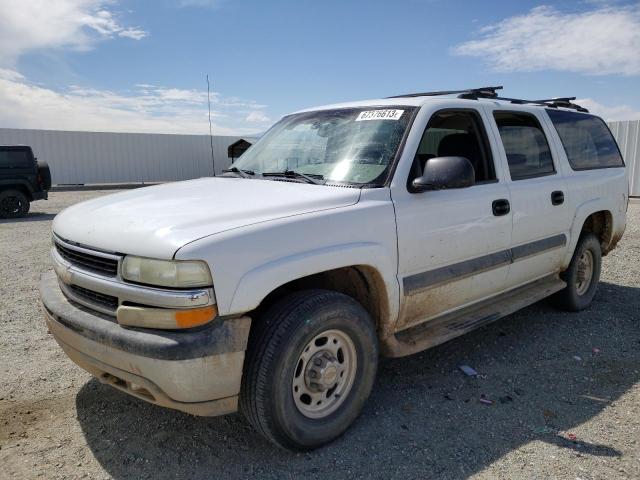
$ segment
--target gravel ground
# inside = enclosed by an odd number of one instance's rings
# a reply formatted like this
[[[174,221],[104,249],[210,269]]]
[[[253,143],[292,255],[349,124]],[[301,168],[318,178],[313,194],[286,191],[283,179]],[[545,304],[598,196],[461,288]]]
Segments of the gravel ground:
[[[279,478],[435,478],[586,479],[640,478],[640,244],[640,204],[630,204],[628,231],[617,249],[605,259],[601,285],[592,308],[578,314],[559,313],[543,302],[447,344],[407,358],[382,360],[375,390],[361,417],[342,438],[315,453],[293,454],[279,450],[255,434],[240,415],[202,419],[144,403],[97,382],[66,358],[44,326],[36,288],[40,273],[49,268],[48,254],[51,218],[65,206],[109,192],[55,192],[49,201],[33,203],[33,212],[25,219],[0,223],[0,326],[0,465],[2,478]],[[461,364],[469,364],[482,374],[479,378],[468,377],[456,368]],[[493,405],[481,404],[480,398],[492,399]]]

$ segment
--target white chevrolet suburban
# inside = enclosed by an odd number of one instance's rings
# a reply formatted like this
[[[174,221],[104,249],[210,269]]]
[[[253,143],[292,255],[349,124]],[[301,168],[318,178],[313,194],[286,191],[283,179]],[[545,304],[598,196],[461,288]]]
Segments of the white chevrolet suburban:
[[[70,358],[102,381],[146,401],[198,415],[220,415],[240,410],[257,431],[284,448],[300,450],[315,448],[341,435],[357,417],[373,387],[379,354],[396,357],[412,354],[459,336],[551,295],[558,307],[575,312],[588,307],[596,291],[603,257],[615,247],[625,228],[629,186],[621,154],[606,124],[567,98],[532,101],[498,97],[496,86],[455,92],[432,92],[313,108],[283,117],[221,177],[173,183],[114,194],[77,204],[60,213],[53,222],[52,272],[43,274],[40,287],[47,327]]]

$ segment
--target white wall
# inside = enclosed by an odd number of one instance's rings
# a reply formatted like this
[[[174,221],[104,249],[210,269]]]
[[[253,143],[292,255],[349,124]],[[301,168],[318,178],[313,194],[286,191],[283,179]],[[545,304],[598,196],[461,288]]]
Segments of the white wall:
[[[50,166],[53,184],[129,183],[183,180],[212,175],[212,167],[210,137],[205,135],[186,135],[80,132],[0,128],[0,144],[30,144],[37,158],[47,161]],[[241,137],[213,136],[215,166],[217,174],[230,165],[226,148]]]
[[[610,122],[609,126],[619,146],[626,164],[630,185],[630,196],[640,196],[640,120],[632,120],[630,121],[624,121]]]

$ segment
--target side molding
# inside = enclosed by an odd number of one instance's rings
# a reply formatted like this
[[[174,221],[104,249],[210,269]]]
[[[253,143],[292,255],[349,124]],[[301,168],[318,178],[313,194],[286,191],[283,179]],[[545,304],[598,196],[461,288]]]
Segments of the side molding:
[[[530,257],[552,249],[563,247],[567,244],[567,237],[563,234],[553,236],[521,245],[515,247],[447,266],[408,276],[403,279],[404,295],[410,295],[449,282],[462,279]]]

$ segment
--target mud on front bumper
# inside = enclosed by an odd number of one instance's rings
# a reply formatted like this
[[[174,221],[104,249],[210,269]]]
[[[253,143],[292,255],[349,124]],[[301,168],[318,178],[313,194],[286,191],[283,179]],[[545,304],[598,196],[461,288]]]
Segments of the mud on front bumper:
[[[212,416],[235,412],[237,407],[244,357],[251,320],[247,317],[216,320],[192,331],[171,331],[125,328],[119,325],[113,317],[95,312],[70,302],[61,290],[55,272],[47,272],[41,277],[40,290],[47,326],[56,340],[71,360],[105,383],[151,403],[202,416]]]

